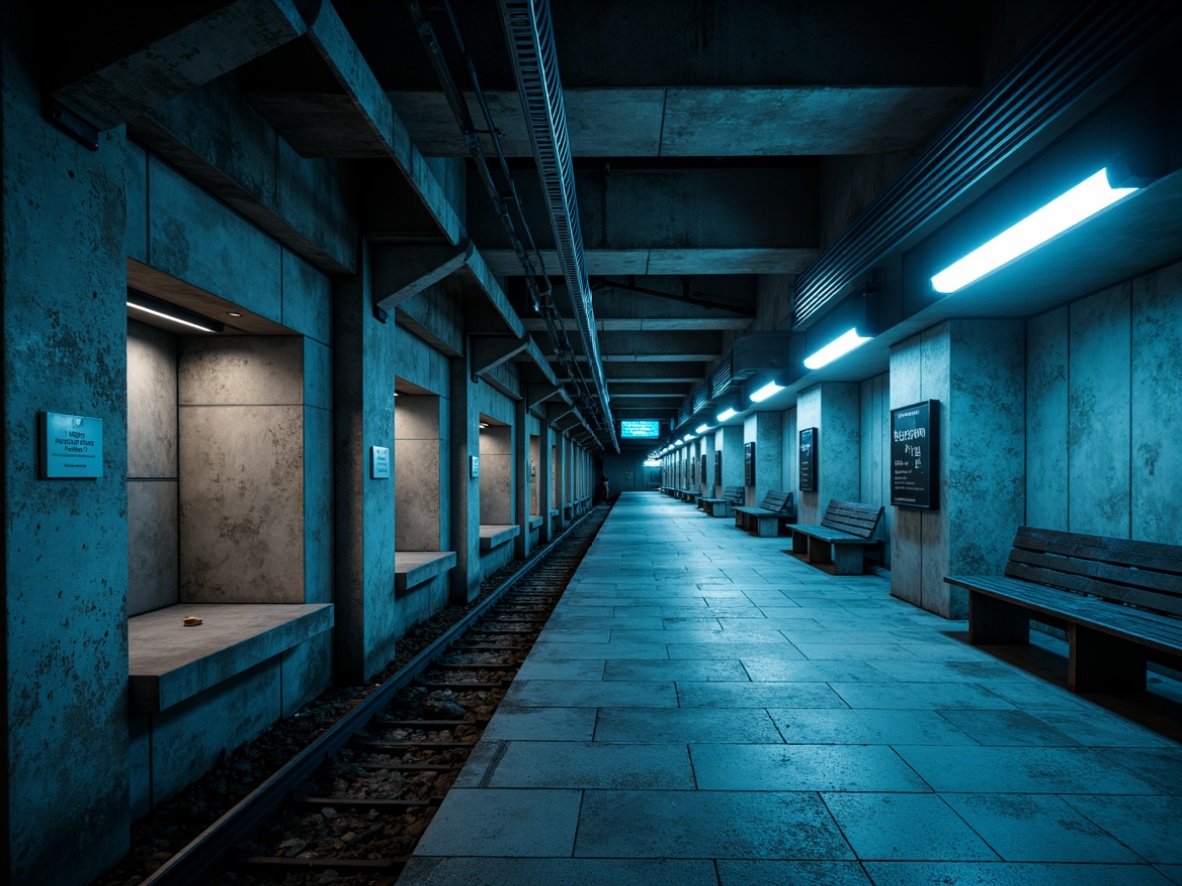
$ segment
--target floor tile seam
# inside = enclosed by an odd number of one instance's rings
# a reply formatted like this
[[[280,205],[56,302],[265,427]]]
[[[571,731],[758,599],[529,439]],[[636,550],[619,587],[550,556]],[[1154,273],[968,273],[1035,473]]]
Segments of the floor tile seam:
[[[1071,802],[1071,797],[1088,796],[1097,796],[1097,795],[1089,795],[1065,793],[1052,795],[1060,800],[1084,819],[1119,845],[1127,850],[1135,857],[1143,860],[1145,864],[1155,864],[1143,855],[1102,825],[1086,812]],[[1143,799],[1143,795],[1098,795],[1111,800],[1114,796],[1123,796],[1139,800]]]

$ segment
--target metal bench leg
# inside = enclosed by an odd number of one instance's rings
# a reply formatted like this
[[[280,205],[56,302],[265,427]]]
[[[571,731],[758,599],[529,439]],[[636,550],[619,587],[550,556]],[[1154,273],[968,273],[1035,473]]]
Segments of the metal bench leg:
[[[1073,623],[1069,628],[1070,651],[1068,685],[1072,691],[1081,692],[1109,690],[1123,692],[1143,692],[1146,687],[1146,657],[1138,646]]]
[[[848,545],[835,543],[833,547],[834,551],[834,575],[861,575],[863,571],[863,547],[859,545]]]
[[[809,537],[803,533],[796,531],[792,531],[792,552],[796,554],[805,554],[807,557],[809,541]]]
[[[1029,613],[1025,610],[984,594],[969,592],[969,640],[971,644],[1022,645],[1029,643]]]

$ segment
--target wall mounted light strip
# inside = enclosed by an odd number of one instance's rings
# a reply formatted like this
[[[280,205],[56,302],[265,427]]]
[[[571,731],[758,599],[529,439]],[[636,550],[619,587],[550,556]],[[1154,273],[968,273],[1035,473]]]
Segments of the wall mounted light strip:
[[[1102,169],[932,277],[931,284],[936,291],[945,294],[955,292],[994,270],[1010,262],[1116,202],[1138,188],[1132,187],[1113,188],[1109,183],[1106,169]]]
[[[785,388],[774,381],[773,380],[749,395],[749,399],[753,402],[762,402]]]
[[[224,324],[136,291],[129,291],[126,300],[127,307],[139,312],[204,332],[219,333],[224,330]]]
[[[856,328],[852,328],[805,359],[803,364],[810,369],[818,369],[822,367],[853,350],[873,337],[859,335]]]
[[[696,434],[702,434],[709,430],[709,424],[703,423],[696,428],[694,432]]]
[[[738,414],[736,410],[729,407],[716,416],[716,420],[721,423],[726,421]]]

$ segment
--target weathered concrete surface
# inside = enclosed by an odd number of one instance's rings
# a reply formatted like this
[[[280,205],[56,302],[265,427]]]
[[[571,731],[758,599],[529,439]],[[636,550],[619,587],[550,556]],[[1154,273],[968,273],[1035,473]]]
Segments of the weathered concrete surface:
[[[128,843],[128,735],[126,694],[127,520],[127,353],[125,241],[125,134],[119,126],[100,136],[100,150],[91,153],[44,121],[32,4],[4,4],[0,14],[0,176],[0,225],[4,240],[0,282],[3,340],[3,484],[4,640],[0,661],[4,672],[6,776],[0,781],[5,826],[2,876],[9,882],[85,882],[123,855]],[[104,421],[103,477],[84,480],[40,480],[38,457],[38,413],[46,410],[95,417]],[[85,767],[78,767],[79,749],[85,749]]]
[[[884,565],[890,566],[891,530],[895,509],[890,506],[890,377],[888,372],[865,380],[860,385],[860,446],[859,463],[860,467],[859,500],[878,506],[885,506],[879,533],[884,542],[883,549]]]
[[[1068,531],[1068,341],[1069,307],[1064,307],[1029,320],[1026,325],[1027,341],[1026,432],[1026,523],[1034,527]]]
[[[397,518],[395,529],[395,541],[399,559],[403,552],[443,550],[441,528],[444,502],[441,496],[441,461],[443,454],[440,432],[440,398],[433,395],[414,395],[403,392],[396,400],[394,412],[395,431],[394,465]]]

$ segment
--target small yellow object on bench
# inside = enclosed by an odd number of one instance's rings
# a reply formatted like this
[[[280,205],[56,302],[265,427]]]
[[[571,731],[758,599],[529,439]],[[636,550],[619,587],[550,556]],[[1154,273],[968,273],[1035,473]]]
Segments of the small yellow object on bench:
[[[190,615],[183,618],[183,626],[197,626],[203,624],[203,619],[197,616]]]

